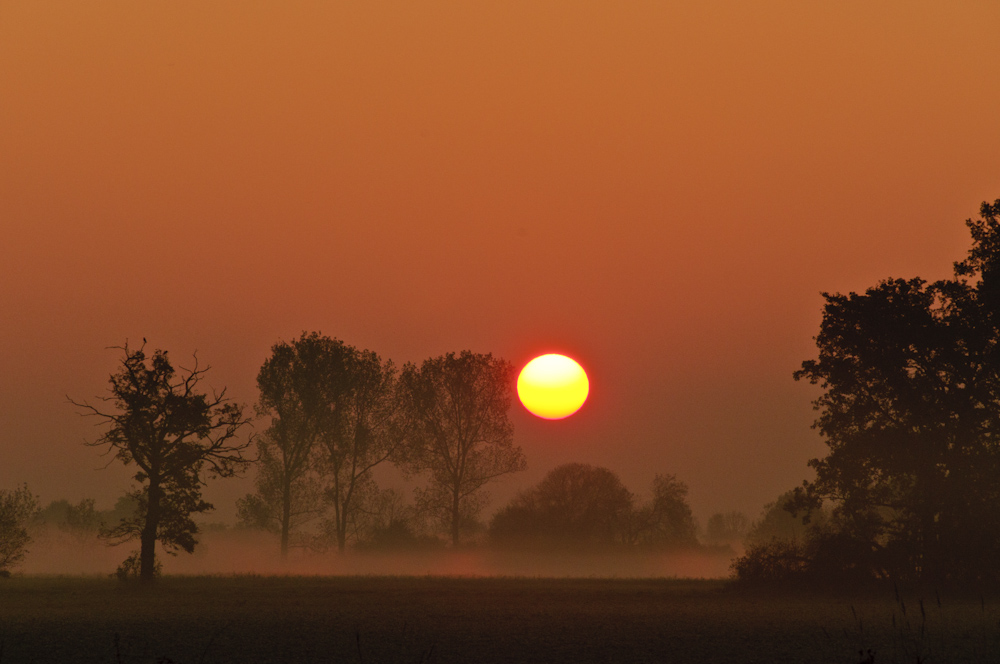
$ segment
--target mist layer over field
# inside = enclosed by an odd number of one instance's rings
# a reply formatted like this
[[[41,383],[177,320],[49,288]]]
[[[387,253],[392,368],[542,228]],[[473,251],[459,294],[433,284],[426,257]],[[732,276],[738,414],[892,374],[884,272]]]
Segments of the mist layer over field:
[[[721,578],[727,576],[732,551],[663,553],[558,551],[498,551],[483,547],[452,550],[377,552],[349,551],[341,555],[335,551],[317,552],[299,549],[291,551],[286,562],[280,559],[276,541],[271,537],[248,531],[204,532],[194,553],[171,556],[158,551],[164,574],[361,575],[399,575],[654,578]],[[46,529],[37,533],[21,571],[29,575],[49,575],[112,574],[138,543],[110,546],[93,538],[84,539],[56,529]]]

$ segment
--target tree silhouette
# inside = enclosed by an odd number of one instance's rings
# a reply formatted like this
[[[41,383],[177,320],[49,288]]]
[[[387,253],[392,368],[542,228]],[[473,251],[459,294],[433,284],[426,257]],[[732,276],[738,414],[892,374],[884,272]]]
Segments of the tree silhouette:
[[[290,343],[277,343],[258,374],[259,412],[271,416],[271,424],[260,444],[261,460],[256,493],[239,502],[243,520],[276,521],[281,535],[281,555],[286,555],[293,522],[317,516],[327,504],[333,507],[328,528],[340,551],[344,550],[357,510],[378,493],[371,474],[375,467],[391,458],[402,443],[404,431],[398,399],[396,370],[390,361],[382,362],[376,352],[361,350],[313,331]]]
[[[321,476],[315,471],[316,455],[305,456],[301,467],[290,453],[289,446],[282,447],[273,437],[275,429],[267,429],[257,439],[257,474],[254,481],[255,491],[237,500],[237,513],[239,524],[244,527],[272,532],[279,535],[281,558],[286,558],[292,535],[297,528],[321,516],[325,509]]]
[[[10,569],[21,563],[27,552],[27,545],[32,541],[27,526],[39,510],[38,501],[25,484],[13,490],[0,490],[0,574],[8,575]]]
[[[283,559],[287,554],[291,532],[295,523],[318,516],[323,510],[318,468],[321,458],[318,442],[323,428],[329,426],[330,412],[348,389],[344,364],[348,351],[342,342],[315,334],[303,335],[292,343],[280,342],[272,346],[272,353],[259,370],[257,380],[259,392],[258,413],[270,417],[270,425],[258,443],[259,459],[256,492],[239,501],[240,520],[266,527],[275,521],[280,537],[280,551]]]
[[[353,349],[345,364],[349,388],[334,414],[333,426],[324,430],[321,439],[325,452],[325,465],[328,477],[326,495],[333,506],[332,528],[339,551],[344,552],[349,532],[357,510],[379,497],[372,474],[375,467],[395,457],[403,442],[406,430],[403,420],[405,413],[400,407],[397,372],[391,360],[383,362],[375,352],[367,350],[357,351]]]
[[[426,472],[430,484],[418,493],[420,504],[446,527],[454,547],[459,544],[462,525],[475,518],[485,503],[484,486],[502,476],[525,469],[526,463],[522,449],[513,445],[513,428],[508,417],[512,397],[513,367],[508,362],[490,355],[463,351],[458,355],[451,353],[424,361],[420,367],[408,363],[402,372],[401,381],[410,419],[410,440],[404,465],[410,472]]]
[[[490,526],[490,537],[493,542],[502,545],[539,545],[547,547],[604,547],[631,543],[630,532],[634,498],[617,475],[608,469],[580,463],[570,463],[558,467],[549,472],[538,485],[519,494],[493,517]]]
[[[982,205],[980,219],[967,221],[974,242],[967,259],[955,264],[955,279],[928,283],[921,279],[888,279],[860,294],[824,294],[826,301],[818,342],[819,359],[806,361],[794,376],[821,386],[825,392],[814,403],[820,414],[815,424],[831,450],[825,458],[810,461],[817,475],[796,497],[798,507],[812,507],[831,499],[838,544],[844,551],[862,552],[870,574],[914,577],[933,582],[998,580],[994,562],[1000,554],[1000,441],[997,425],[1000,416],[1000,200]]]
[[[250,443],[250,438],[241,441],[236,437],[248,422],[243,406],[230,402],[223,390],[210,396],[200,391],[200,384],[209,368],[201,368],[195,355],[193,368],[176,372],[165,351],[157,350],[148,358],[143,347],[132,349],[126,344],[119,349],[123,352],[120,369],[110,376],[109,396],[99,397],[108,407],[96,407],[84,402],[70,402],[109,425],[107,432],[88,445],[103,447],[124,465],[137,467],[134,478],[140,487],[130,493],[138,503],[136,515],[123,519],[103,534],[117,543],[140,539],[140,581],[147,584],[153,582],[156,542],[172,555],[181,549],[190,553],[196,545],[198,529],[190,516],[213,508],[201,498],[205,472],[212,477],[232,477],[249,462],[242,453]]]
[[[639,508],[633,518],[632,538],[635,543],[648,546],[673,548],[684,547],[692,547],[697,545],[696,528],[692,511],[687,502],[688,486],[673,475],[659,475],[654,476],[651,501],[647,504]]]
[[[504,546],[540,546],[548,548],[638,546],[652,548],[675,548],[696,546],[695,525],[691,510],[686,501],[688,487],[671,475],[656,475],[653,482],[653,495],[647,503],[637,507],[634,496],[624,485],[616,473],[606,468],[579,463],[570,463],[558,467],[549,472],[538,485],[520,493],[494,516],[490,525],[490,538],[496,544]]]

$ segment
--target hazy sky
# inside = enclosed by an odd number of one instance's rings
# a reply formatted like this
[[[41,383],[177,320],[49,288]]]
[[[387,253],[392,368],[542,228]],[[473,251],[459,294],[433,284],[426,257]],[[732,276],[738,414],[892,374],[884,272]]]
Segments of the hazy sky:
[[[799,362],[813,356],[824,291],[858,291],[887,276],[943,278],[969,246],[963,221],[1000,194],[1000,63],[995,46],[1000,4],[993,2],[705,2],[580,0],[473,2],[103,1],[1,0],[0,25],[0,488],[25,482],[44,499],[96,497],[106,505],[127,487],[127,477],[82,443],[100,433],[65,401],[100,396],[120,356],[106,347],[146,337],[181,363],[194,351],[213,367],[209,382],[245,402],[256,399],[254,376],[273,343],[314,329],[403,363],[462,349],[495,353],[521,366],[537,353],[561,350],[579,359],[591,375],[591,400],[575,417],[558,423],[538,420],[517,407],[512,416],[530,468],[494,491],[499,502],[561,463],[580,461],[611,467],[636,492],[647,489],[655,473],[674,473],[691,487],[691,503],[703,523],[713,511],[740,509],[750,513],[810,475],[805,461],[826,449],[810,426],[816,389],[790,379]],[[208,489],[226,519],[250,482],[228,480]]]

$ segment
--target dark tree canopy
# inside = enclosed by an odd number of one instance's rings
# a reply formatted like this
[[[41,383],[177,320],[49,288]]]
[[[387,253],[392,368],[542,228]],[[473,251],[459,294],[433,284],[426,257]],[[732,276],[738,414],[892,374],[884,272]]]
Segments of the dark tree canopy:
[[[139,506],[135,516],[123,519],[104,534],[117,542],[140,539],[140,580],[147,583],[153,580],[156,542],[160,543],[168,553],[192,552],[197,542],[198,529],[191,516],[213,508],[201,498],[205,477],[232,477],[248,463],[242,453],[250,443],[249,439],[239,439],[238,434],[249,423],[242,406],[231,402],[225,395],[225,390],[209,395],[201,391],[200,385],[209,367],[200,368],[195,356],[193,368],[175,371],[166,351],[158,350],[149,358],[142,347],[134,350],[125,344],[119,370],[109,377],[109,395],[100,398],[107,406],[98,407],[85,403],[70,402],[109,425],[107,432],[89,445],[104,447],[125,465],[137,468],[134,477],[139,486],[131,494]]]
[[[512,396],[514,375],[511,363],[489,355],[463,351],[458,355],[451,353],[424,361],[420,367],[408,363],[402,372],[401,381],[410,421],[409,442],[405,464],[409,471],[426,473],[429,485],[419,493],[420,506],[437,519],[448,531],[453,545],[459,544],[463,524],[473,522],[485,503],[484,486],[504,475],[526,469],[526,462],[522,450],[513,444],[513,428],[508,417]]]
[[[280,535],[280,550],[283,557],[287,555],[291,533],[295,527],[320,515],[324,509],[319,468],[322,458],[319,441],[324,429],[332,426],[332,409],[346,390],[345,358],[349,353],[343,342],[315,334],[304,334],[292,343],[280,342],[273,346],[271,355],[260,368],[257,379],[259,393],[258,414],[270,419],[270,425],[258,442],[259,457],[256,492],[239,501],[240,519],[246,524],[276,530]]]
[[[648,503],[637,507],[634,496],[610,469],[580,463],[570,463],[558,467],[549,472],[538,485],[520,493],[493,517],[490,526],[490,538],[497,545],[577,549],[634,546],[664,549],[696,546],[694,519],[686,500],[688,489],[672,475],[657,475],[654,479],[652,496]]]
[[[999,580],[995,562],[1000,554],[1000,303],[1000,229],[1000,200],[981,206],[982,219],[966,221],[974,242],[967,259],[955,264],[955,279],[928,283],[921,279],[888,279],[859,294],[823,294],[826,299],[818,341],[819,359],[805,361],[794,378],[808,380],[824,389],[815,405],[820,414],[816,424],[830,450],[826,457],[810,461],[817,475],[797,496],[797,507],[815,507],[825,500],[833,501],[833,526],[842,548],[864,558],[850,563],[864,566],[869,574],[941,582]]]
[[[256,491],[239,502],[242,521],[275,528],[280,532],[282,556],[287,553],[292,528],[333,508],[326,528],[342,552],[359,510],[378,493],[371,473],[376,466],[390,459],[401,445],[404,435],[396,369],[390,361],[383,362],[375,352],[359,349],[313,331],[292,342],[275,344],[258,375],[259,413],[270,418],[270,425],[259,444],[260,462]]]
[[[490,526],[490,537],[494,543],[506,545],[539,545],[549,547],[604,547],[625,544],[629,538],[634,497],[615,473],[608,469],[580,463],[570,463],[555,468],[536,486],[520,493],[493,517]]]
[[[401,406],[397,371],[391,361],[383,361],[374,351],[349,348],[351,352],[345,363],[347,389],[334,409],[333,426],[323,431],[321,441],[325,454],[325,465],[327,478],[326,495],[334,510],[329,525],[336,540],[339,551],[343,551],[359,510],[370,506],[379,494],[372,472],[378,465],[395,458],[400,451],[407,429],[405,412]]]

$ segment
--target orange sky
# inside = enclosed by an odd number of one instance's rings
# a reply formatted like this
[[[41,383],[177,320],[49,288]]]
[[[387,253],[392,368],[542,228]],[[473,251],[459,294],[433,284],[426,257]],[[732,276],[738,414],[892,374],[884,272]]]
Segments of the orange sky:
[[[762,504],[809,475],[805,462],[825,450],[810,425],[813,388],[792,382],[791,372],[813,353],[822,302],[819,292],[862,289],[887,276],[945,277],[969,245],[962,221],[1000,194],[1000,61],[994,47],[1000,8],[995,2],[619,2],[572,0],[490,2],[144,2],[4,0],[0,13],[0,488],[26,481],[45,500],[93,496],[108,504],[128,483],[83,442],[97,433],[64,399],[100,395],[118,356],[104,347],[143,337],[182,360],[194,350],[213,367],[211,381],[245,402],[255,399],[254,378],[272,343],[315,329],[404,363],[464,348],[501,355],[520,365],[537,353],[556,350],[576,356],[592,375],[591,401],[570,420],[548,423],[514,411],[517,440],[526,450],[530,469],[494,492],[501,501],[560,463],[582,461],[611,467],[636,491],[645,490],[656,472],[674,473],[691,487],[691,503],[703,523],[712,512],[739,508],[754,516]],[[249,482],[209,487],[224,518]]]

